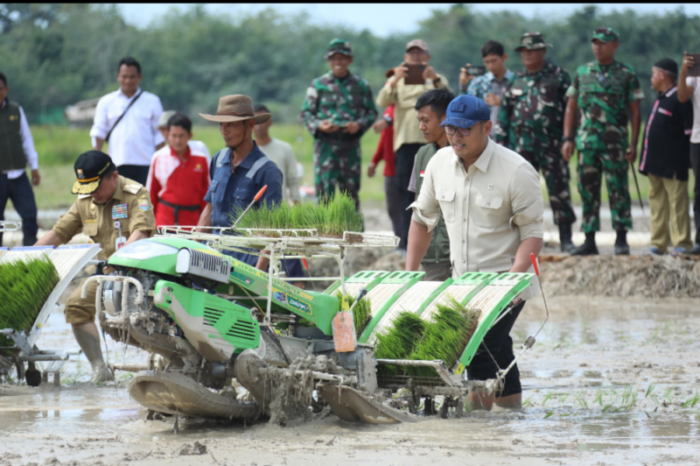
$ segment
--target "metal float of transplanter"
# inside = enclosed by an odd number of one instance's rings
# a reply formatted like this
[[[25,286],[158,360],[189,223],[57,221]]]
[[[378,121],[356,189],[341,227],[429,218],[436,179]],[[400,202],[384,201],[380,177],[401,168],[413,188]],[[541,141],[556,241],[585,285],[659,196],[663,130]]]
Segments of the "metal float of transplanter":
[[[115,272],[109,276],[95,276],[87,281],[98,281],[96,305],[103,327],[112,337],[160,356],[162,362],[136,374],[126,387],[133,398],[150,410],[178,415],[217,418],[255,419],[264,414],[280,420],[280,407],[305,412],[319,403],[311,397],[314,389],[341,419],[379,424],[418,420],[417,416],[404,412],[390,394],[407,387],[414,397],[441,395],[459,400],[476,388],[498,390],[498,379],[482,382],[464,380],[463,374],[484,336],[509,303],[530,284],[533,274],[468,273],[444,282],[422,282],[424,272],[363,271],[345,279],[344,260],[348,248],[397,247],[398,237],[345,231],[343,238],[323,238],[314,230],[268,230],[207,227],[194,232],[184,227],[160,227],[158,236],[123,247],[108,260]],[[448,295],[481,312],[476,329],[453,368],[438,360],[423,361],[376,359],[374,353],[375,334],[390,327],[401,310],[409,310],[429,322]],[[337,261],[340,274],[336,277],[304,277],[305,281],[336,281],[324,292],[303,291],[288,282],[301,280],[280,275],[279,259],[306,259],[331,258]],[[369,320],[363,332],[349,346],[334,338],[334,320],[343,309],[337,291],[354,298],[364,289],[371,308]],[[376,365],[432,367],[438,376],[421,378],[404,375],[387,378],[377,374]],[[271,273],[265,273],[223,253],[251,250],[270,259]],[[248,391],[248,396],[231,388],[232,378]],[[300,318],[314,326],[300,326]],[[287,394],[281,399],[273,397],[282,392]]]
[[[30,247],[0,248],[0,263],[34,259],[45,257],[54,264],[59,277],[59,281],[42,306],[30,329],[21,330],[9,328],[0,330],[0,334],[12,340],[15,345],[3,349],[5,356],[0,356],[0,375],[7,374],[16,367],[19,379],[24,377],[30,386],[37,386],[49,380],[49,375],[53,375],[53,382],[56,386],[60,385],[60,372],[67,360],[72,356],[78,355],[81,351],[53,350],[40,350],[36,343],[49,318],[52,311],[59,305],[58,300],[72,281],[78,278],[78,274],[86,265],[95,265],[100,262],[94,259],[101,250],[99,245],[90,244],[86,245],[65,245],[54,249],[52,246]],[[36,367],[37,362],[48,363],[43,369],[43,375]],[[25,370],[25,363],[29,367]],[[7,364],[11,360],[13,364]]]

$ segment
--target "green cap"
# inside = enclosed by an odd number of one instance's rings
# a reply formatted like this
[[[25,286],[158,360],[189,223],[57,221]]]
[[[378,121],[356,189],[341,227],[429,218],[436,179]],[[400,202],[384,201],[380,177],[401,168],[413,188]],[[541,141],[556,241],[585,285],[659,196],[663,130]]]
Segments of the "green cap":
[[[619,37],[618,33],[613,28],[607,27],[601,27],[595,29],[592,36],[591,41],[597,39],[603,42],[618,41]]]
[[[353,56],[351,48],[350,42],[343,39],[336,38],[331,41],[327,52],[324,58],[329,58],[332,54],[337,53],[343,54],[349,56]]]
[[[529,32],[522,35],[520,40],[521,44],[514,51],[519,52],[525,49],[531,50],[544,49],[548,47],[552,47],[552,45],[545,42],[543,34],[539,32]]]

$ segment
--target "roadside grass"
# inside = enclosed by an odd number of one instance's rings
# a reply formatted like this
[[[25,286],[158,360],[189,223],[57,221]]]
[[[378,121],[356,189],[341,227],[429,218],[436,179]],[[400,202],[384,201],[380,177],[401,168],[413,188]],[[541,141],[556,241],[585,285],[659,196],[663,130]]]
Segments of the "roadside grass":
[[[42,125],[30,127],[39,154],[40,172],[42,176],[42,183],[35,191],[38,207],[42,209],[57,208],[66,208],[74,202],[75,197],[69,193],[74,177],[72,165],[79,154],[91,148],[89,127],[77,127]],[[298,161],[302,163],[304,170],[303,184],[313,186],[313,139],[305,127],[299,124],[274,124],[270,130],[272,136],[290,143],[294,149]],[[379,139],[379,135],[370,130],[361,139],[362,171],[360,194],[361,202],[381,203],[385,200],[383,186],[383,164],[379,165],[376,175],[372,178],[367,177],[366,169],[376,149]],[[205,124],[198,125],[193,128],[193,138],[204,142],[213,154],[223,146],[217,126]],[[577,185],[577,159],[576,154],[570,161],[571,180],[570,185],[573,203],[580,204],[581,200]],[[649,185],[647,177],[638,174],[642,200],[648,200]],[[630,168],[628,172],[630,193],[635,206],[638,198]],[[607,186],[602,181],[601,203],[606,206],[608,202]],[[691,198],[694,180],[691,172],[688,185]],[[542,190],[549,205],[544,179],[541,178]]]

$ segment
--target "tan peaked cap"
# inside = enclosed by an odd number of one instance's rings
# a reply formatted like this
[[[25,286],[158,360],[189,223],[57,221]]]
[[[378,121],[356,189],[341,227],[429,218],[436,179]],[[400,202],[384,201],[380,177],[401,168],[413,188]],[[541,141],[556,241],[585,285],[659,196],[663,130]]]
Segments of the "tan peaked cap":
[[[203,118],[207,120],[220,123],[240,121],[252,119],[258,124],[268,121],[272,114],[266,113],[256,115],[253,109],[252,100],[250,97],[243,95],[228,95],[220,98],[216,115],[198,114]]]
[[[415,39],[408,42],[405,49],[406,52],[412,48],[415,47],[419,48],[425,52],[429,52],[428,46],[426,42],[424,40],[420,39]]]

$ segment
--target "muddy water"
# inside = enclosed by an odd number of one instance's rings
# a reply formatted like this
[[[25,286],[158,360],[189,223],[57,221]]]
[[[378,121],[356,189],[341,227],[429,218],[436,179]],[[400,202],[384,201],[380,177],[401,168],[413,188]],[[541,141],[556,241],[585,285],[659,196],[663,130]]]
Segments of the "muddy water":
[[[0,397],[0,465],[55,464],[53,457],[63,464],[188,464],[198,463],[235,465],[370,464],[589,464],[594,465],[697,464],[700,447],[700,402],[695,398],[700,388],[700,300],[625,300],[606,298],[557,297],[549,300],[551,316],[535,347],[523,356],[520,363],[526,408],[521,412],[473,412],[463,419],[427,419],[418,423],[387,426],[352,425],[331,416],[295,427],[223,425],[212,422],[182,422],[179,435],[172,432],[172,421],[143,421],[144,413],[119,386],[97,388],[85,386],[87,363],[67,365],[63,378],[73,384],[56,389],[50,386],[29,390],[29,394]],[[513,332],[517,349],[527,335],[535,334],[545,314],[540,299],[527,305]],[[60,314],[56,314],[39,342],[44,347],[73,344]],[[196,440],[208,449],[204,457],[181,455],[184,446],[193,445]],[[138,362],[144,355],[129,349],[125,361]],[[122,349],[111,342],[112,357],[124,358]]]

